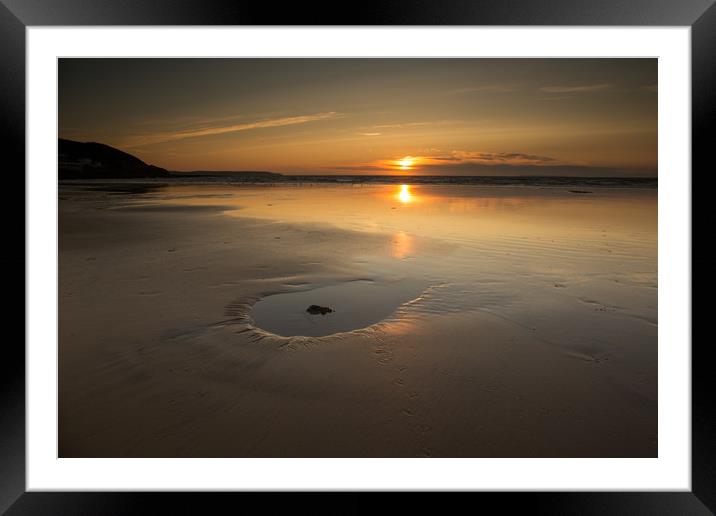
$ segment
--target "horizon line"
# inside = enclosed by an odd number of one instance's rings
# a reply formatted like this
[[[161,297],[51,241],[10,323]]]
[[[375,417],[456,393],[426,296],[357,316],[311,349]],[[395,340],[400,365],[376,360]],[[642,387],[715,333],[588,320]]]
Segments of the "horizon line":
[[[247,174],[271,174],[286,177],[300,177],[304,176],[317,177],[409,177],[436,178],[464,178],[473,177],[496,178],[558,178],[573,179],[577,178],[582,179],[658,179],[658,175],[650,176],[579,176],[559,175],[545,174],[547,175],[528,174],[506,175],[496,175],[476,174],[472,175],[464,174],[457,175],[441,174],[352,174],[338,173],[334,174],[318,173],[286,173],[267,170],[202,170],[184,171],[166,170],[171,174],[230,174],[234,173]]]

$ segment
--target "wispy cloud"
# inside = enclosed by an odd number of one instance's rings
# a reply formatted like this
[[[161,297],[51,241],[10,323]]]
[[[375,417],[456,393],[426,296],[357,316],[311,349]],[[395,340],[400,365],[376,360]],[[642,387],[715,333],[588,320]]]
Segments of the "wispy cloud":
[[[359,133],[360,135],[365,136],[371,137],[374,136],[379,136],[383,133],[377,132],[365,132],[363,133]]]
[[[415,170],[414,173],[423,175],[486,176],[518,176],[522,175],[543,176],[622,177],[656,177],[657,173],[656,169],[644,168],[610,167],[572,164],[548,164],[538,165],[530,164],[478,163],[463,162],[448,166],[441,165],[436,163],[426,165]]]
[[[438,120],[403,122],[380,124],[367,126],[362,128],[368,133],[371,132],[379,132],[397,130],[412,129],[417,128],[446,126],[462,124],[465,122],[458,119],[440,119]]]
[[[393,156],[366,163],[358,163],[347,166],[343,165],[339,166],[325,167],[338,171],[388,171],[392,172],[410,170],[416,172],[431,170],[436,171],[448,172],[452,170],[456,171],[472,167],[502,167],[506,169],[512,168],[531,167],[536,169],[548,166],[559,166],[565,164],[552,157],[519,152],[488,152],[457,150],[447,152],[436,149],[427,149],[425,154],[406,156]],[[406,169],[406,160],[410,163]]]
[[[155,144],[182,139],[216,135],[258,129],[288,126],[340,118],[342,114],[335,112],[325,112],[316,114],[264,119],[254,121],[228,125],[203,126],[197,128],[174,131],[169,131],[132,136],[123,142],[123,146],[130,148]]]
[[[540,88],[541,91],[551,93],[582,93],[602,91],[612,88],[613,84],[603,83],[598,84],[580,85],[565,85],[545,86]]]
[[[321,167],[334,173],[353,174],[437,175],[452,176],[518,176],[522,175],[541,176],[625,177],[656,177],[656,169],[647,167],[642,168],[598,166],[587,162],[566,160],[561,158],[526,152],[494,152],[470,150],[453,150],[434,148],[427,148],[410,155],[394,155],[368,162],[345,163]]]
[[[456,150],[449,153],[421,157],[420,160],[426,163],[434,162],[451,163],[476,163],[493,164],[524,165],[526,164],[537,165],[556,162],[555,158],[526,153],[514,152],[505,152],[497,153]]]
[[[372,127],[375,129],[399,129],[403,128],[414,127],[425,126],[433,124],[433,122],[429,122],[425,121],[426,122],[414,122],[400,123],[388,124],[376,125]]]
[[[245,118],[245,116],[240,114],[234,114],[218,117],[210,117],[194,115],[184,115],[171,118],[160,118],[144,117],[135,122],[136,125],[146,127],[170,127],[174,128],[191,127],[196,127],[208,125],[213,125],[239,119]]]
[[[413,156],[414,164],[407,170],[401,167],[398,159],[380,161],[372,163],[358,163],[354,165],[327,166],[322,168],[336,173],[361,174],[437,175],[458,176],[515,176],[522,175],[541,176],[628,177],[656,177],[656,170],[649,168],[626,168],[595,166],[577,163],[560,162],[548,157],[519,153],[469,153],[466,159],[456,156],[447,155],[441,156]]]

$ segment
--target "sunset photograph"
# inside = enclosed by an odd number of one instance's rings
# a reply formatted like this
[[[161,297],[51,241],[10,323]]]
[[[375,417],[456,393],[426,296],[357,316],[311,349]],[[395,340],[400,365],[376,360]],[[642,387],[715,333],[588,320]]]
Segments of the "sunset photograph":
[[[657,457],[658,255],[658,59],[641,58],[59,58],[58,69],[57,185],[58,197],[58,457],[297,457],[374,458]]]

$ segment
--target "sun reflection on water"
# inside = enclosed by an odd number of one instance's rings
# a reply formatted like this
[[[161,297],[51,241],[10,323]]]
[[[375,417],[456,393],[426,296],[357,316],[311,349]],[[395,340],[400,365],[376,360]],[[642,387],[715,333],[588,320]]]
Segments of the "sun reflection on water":
[[[414,250],[413,239],[411,236],[402,231],[400,231],[393,236],[392,239],[391,256],[396,259],[403,260],[412,254]]]
[[[413,196],[410,191],[409,189],[409,185],[405,185],[401,185],[400,190],[398,194],[398,198],[401,202],[406,204],[412,201]]]

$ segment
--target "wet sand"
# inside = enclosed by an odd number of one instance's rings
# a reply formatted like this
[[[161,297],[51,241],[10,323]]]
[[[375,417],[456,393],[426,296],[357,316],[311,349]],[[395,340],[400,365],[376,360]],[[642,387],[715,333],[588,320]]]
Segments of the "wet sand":
[[[59,212],[59,456],[70,457],[655,457],[657,448],[656,190],[594,188],[584,194],[573,189],[458,186],[379,186],[178,186],[111,189],[60,185]],[[303,296],[352,283],[374,282],[377,291],[394,285],[394,295],[365,320],[361,329],[317,337],[277,335],[255,325],[253,304],[291,293]]]

